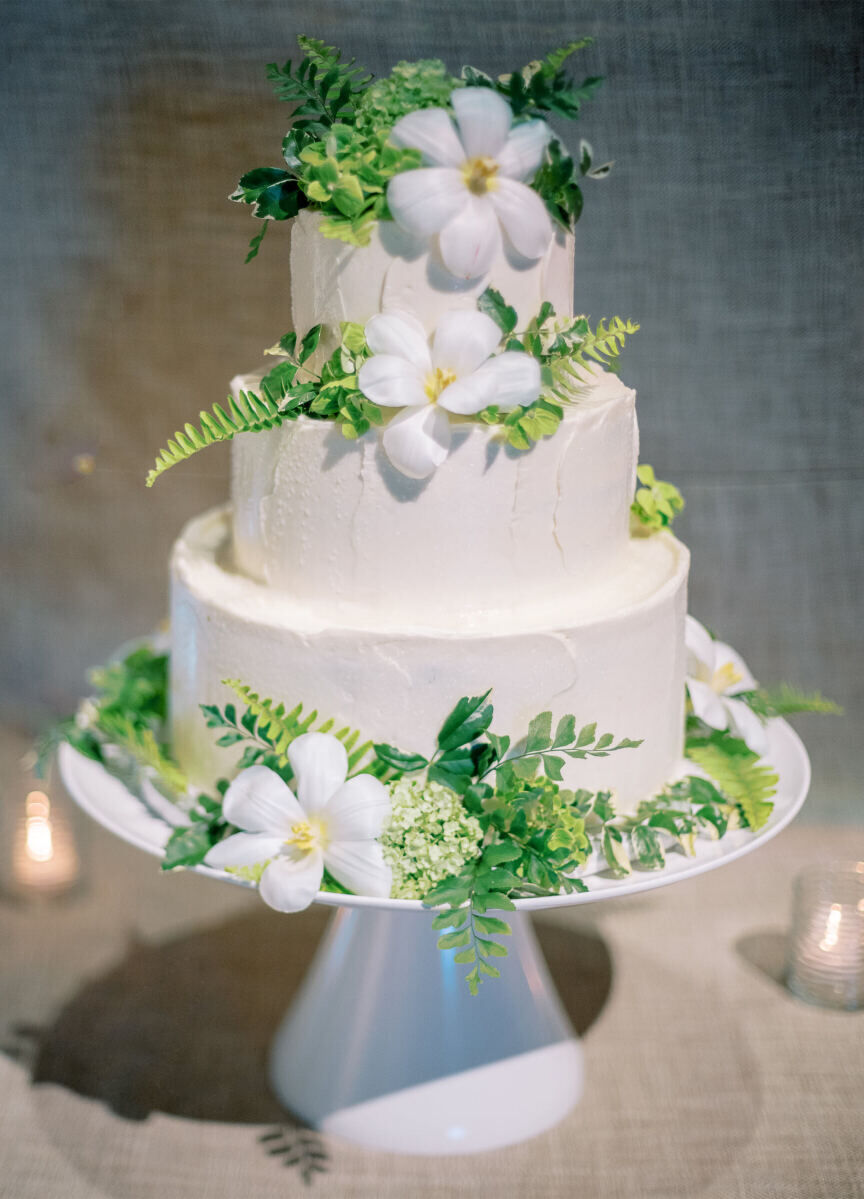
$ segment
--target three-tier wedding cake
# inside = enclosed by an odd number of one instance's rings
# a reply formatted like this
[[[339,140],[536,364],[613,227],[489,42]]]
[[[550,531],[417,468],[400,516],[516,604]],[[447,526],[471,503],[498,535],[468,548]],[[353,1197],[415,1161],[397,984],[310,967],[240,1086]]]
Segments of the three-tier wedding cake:
[[[226,701],[225,678],[242,678],[259,694],[302,696],[377,740],[432,754],[437,731],[455,696],[493,690],[497,721],[519,730],[541,709],[575,712],[644,742],[637,753],[567,764],[563,779],[575,786],[613,788],[625,809],[655,793],[673,776],[682,753],[688,552],[667,530],[650,537],[630,534],[638,450],[635,393],[599,366],[574,373],[558,430],[526,451],[503,442],[499,426],[444,409],[451,437],[447,456],[423,478],[409,477],[390,459],[376,427],[349,441],[335,422],[304,415],[269,430],[238,434],[232,444],[232,504],[190,522],[176,545],[172,562],[172,729],[177,757],[193,781],[210,786],[225,766],[198,706]],[[522,331],[547,302],[561,329],[573,324],[573,237],[553,230],[537,258],[518,253],[504,231],[481,274],[465,280],[442,262],[440,241],[379,221],[367,245],[355,246],[321,235],[322,214],[306,209],[290,221],[290,279],[293,327],[300,336],[320,323],[321,341],[305,366],[311,378],[340,342],[342,323],[358,323],[381,350],[369,364],[406,345],[422,359],[423,338],[445,356],[422,377],[489,360],[488,325],[496,348],[502,331],[476,305],[490,287],[512,304]],[[483,127],[492,131],[476,156],[491,158],[505,143],[483,111]],[[492,90],[476,88],[471,98],[505,114],[509,131],[511,112]],[[260,392],[262,373],[233,380],[234,397]],[[500,403],[509,381],[502,376],[502,390],[489,389],[489,403]],[[393,318],[375,339],[381,313]],[[441,410],[448,387],[427,408]]]

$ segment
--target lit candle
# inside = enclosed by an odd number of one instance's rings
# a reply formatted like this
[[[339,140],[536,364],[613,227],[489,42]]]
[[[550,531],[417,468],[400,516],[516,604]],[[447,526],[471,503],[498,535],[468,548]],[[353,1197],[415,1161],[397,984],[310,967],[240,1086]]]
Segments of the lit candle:
[[[806,871],[798,878],[787,977],[789,989],[800,998],[812,1003],[854,1011],[864,1005],[864,861],[830,868]]]
[[[54,811],[49,798],[43,791],[35,790],[28,793],[25,800],[24,811],[15,828],[12,861],[12,876],[13,888],[18,895],[35,894],[54,896],[66,891],[77,882],[80,872],[80,861],[70,826],[61,813]]]

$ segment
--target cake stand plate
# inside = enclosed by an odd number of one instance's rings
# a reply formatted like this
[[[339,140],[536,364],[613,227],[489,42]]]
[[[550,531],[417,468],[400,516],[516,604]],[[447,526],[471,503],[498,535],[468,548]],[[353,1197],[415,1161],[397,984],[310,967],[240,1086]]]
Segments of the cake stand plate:
[[[582,1052],[542,958],[529,922],[530,910],[597,902],[669,885],[722,866],[765,844],[792,820],[805,800],[811,776],[804,745],[784,720],[770,721],[767,759],[780,775],[772,816],[757,834],[737,829],[719,841],[697,841],[693,858],[671,853],[663,870],[614,879],[600,871],[587,878],[588,892],[515,901],[518,911],[509,915],[508,958],[498,961],[502,978],[486,982],[472,998],[451,953],[438,952],[430,914],[418,901],[378,899],[319,892],[317,902],[340,907],[273,1042],[269,1074],[275,1092],[292,1112],[323,1131],[381,1151],[420,1154],[459,1154],[491,1149],[524,1140],[558,1123],[582,1095]],[[63,744],[59,754],[60,773],[71,795],[88,814],[119,838],[160,857],[172,827],[101,765]],[[195,872],[237,885],[251,885],[221,871],[200,865]]]

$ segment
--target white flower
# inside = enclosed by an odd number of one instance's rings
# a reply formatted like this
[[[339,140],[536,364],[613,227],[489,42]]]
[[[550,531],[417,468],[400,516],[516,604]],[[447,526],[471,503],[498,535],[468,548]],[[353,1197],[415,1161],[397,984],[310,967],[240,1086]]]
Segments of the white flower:
[[[767,752],[768,746],[767,732],[761,720],[744,701],[734,698],[736,694],[756,688],[757,683],[740,657],[731,647],[719,641],[715,641],[700,623],[688,615],[686,621],[686,644],[688,659],[686,684],[695,715],[716,730],[728,729],[746,742],[749,748],[761,756]]]
[[[429,108],[407,114],[394,125],[390,139],[398,146],[420,150],[428,166],[398,174],[388,183],[387,202],[395,221],[408,232],[426,238],[438,233],[441,256],[448,270],[457,277],[471,279],[486,273],[500,247],[502,225],[516,252],[529,259],[541,258],[552,240],[552,225],[542,198],[524,182],[535,175],[552,134],[545,122],[532,119],[511,128],[512,112],[505,99],[486,87],[455,88],[451,97],[459,132],[444,108]]]
[[[390,810],[390,796],[382,782],[364,773],[347,780],[348,761],[346,749],[336,737],[320,733],[308,733],[296,738],[287,751],[296,781],[297,798],[280,776],[265,766],[253,766],[241,772],[228,787],[223,804],[224,819],[244,830],[215,845],[206,855],[205,864],[218,868],[249,867],[266,863],[258,885],[262,899],[277,911],[294,912],[307,908],[319,890],[325,866],[337,881],[357,894],[389,898],[392,873],[384,861],[382,847],[377,841]]]
[[[387,424],[382,437],[384,450],[395,467],[410,478],[427,478],[444,460],[449,452],[451,433],[448,414],[474,415],[493,402],[503,409],[532,403],[539,394],[541,378],[537,359],[519,350],[490,356],[501,340],[501,331],[491,318],[474,309],[445,312],[435,331],[431,352],[424,328],[414,316],[399,311],[374,315],[365,327],[366,340],[373,356],[362,365],[358,374],[359,390],[377,405],[406,409]]]

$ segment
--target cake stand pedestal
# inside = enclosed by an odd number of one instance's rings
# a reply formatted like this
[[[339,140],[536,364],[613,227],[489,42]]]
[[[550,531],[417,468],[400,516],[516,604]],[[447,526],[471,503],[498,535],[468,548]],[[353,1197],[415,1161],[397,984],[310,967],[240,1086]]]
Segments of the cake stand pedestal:
[[[588,892],[516,901],[517,911],[505,914],[514,931],[506,940],[509,957],[500,960],[501,978],[488,980],[472,998],[452,954],[438,951],[430,913],[417,901],[387,900],[320,892],[316,902],[340,908],[272,1045],[269,1072],[274,1090],[291,1111],[322,1130],[374,1149],[414,1154],[461,1154],[520,1142],[559,1122],[577,1102],[582,1092],[582,1052],[540,954],[526,914],[531,910],[602,901],[675,883],[726,864],[764,844],[792,820],[806,797],[810,778],[808,757],[801,742],[784,720],[772,720],[768,726],[770,745],[766,758],[780,775],[772,816],[757,834],[738,829],[719,841],[698,841],[694,857],[671,853],[663,870],[616,879],[599,874],[588,879]],[[172,827],[104,767],[63,745],[59,757],[60,772],[72,797],[94,818],[121,838],[160,857]],[[195,872],[238,885],[249,885],[233,876],[201,865]]]
[[[488,980],[472,998],[452,954],[438,951],[430,917],[401,911],[342,909],[333,920],[300,990],[275,1038],[270,1057],[271,1084],[286,1107],[319,1129],[383,1151],[421,1154],[464,1153],[495,1148],[533,1136],[559,1122],[579,1099],[582,1088],[582,1052],[540,953],[527,913],[509,913],[513,936],[506,938],[509,958],[499,961],[503,980]]]

